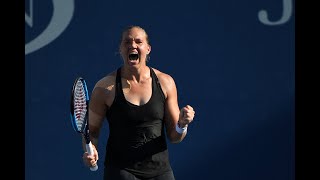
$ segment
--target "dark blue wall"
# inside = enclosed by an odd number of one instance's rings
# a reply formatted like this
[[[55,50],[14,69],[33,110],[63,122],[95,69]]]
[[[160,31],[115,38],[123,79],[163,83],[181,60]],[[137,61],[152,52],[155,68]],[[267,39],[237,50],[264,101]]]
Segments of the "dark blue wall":
[[[294,1],[290,0],[193,0],[176,1],[172,0],[151,1],[107,0],[88,1],[58,0],[39,1],[25,0],[26,23],[25,34],[26,51],[25,56],[25,180],[101,179],[105,146],[108,134],[108,126],[106,122],[99,143],[100,161],[100,169],[96,172],[92,172],[82,164],[81,136],[73,131],[69,116],[70,91],[74,79],[78,76],[85,76],[90,92],[97,80],[121,65],[122,61],[117,53],[122,29],[129,24],[140,25],[146,29],[151,39],[152,50],[149,65],[159,69],[173,76],[177,84],[180,106],[191,104],[197,112],[196,116],[188,131],[188,135],[181,144],[169,144],[170,158],[177,180],[211,179],[216,180],[293,180],[295,161],[294,155],[295,119],[295,20]],[[263,23],[258,14],[262,10],[266,10],[270,24]]]

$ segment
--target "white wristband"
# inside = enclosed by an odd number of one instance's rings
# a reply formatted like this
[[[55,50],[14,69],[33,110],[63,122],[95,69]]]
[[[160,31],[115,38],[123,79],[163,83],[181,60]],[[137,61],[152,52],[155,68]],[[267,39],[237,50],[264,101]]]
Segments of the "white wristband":
[[[187,126],[183,127],[185,128],[180,128],[178,124],[178,122],[175,127],[176,131],[180,134],[184,134],[183,133],[187,132]]]

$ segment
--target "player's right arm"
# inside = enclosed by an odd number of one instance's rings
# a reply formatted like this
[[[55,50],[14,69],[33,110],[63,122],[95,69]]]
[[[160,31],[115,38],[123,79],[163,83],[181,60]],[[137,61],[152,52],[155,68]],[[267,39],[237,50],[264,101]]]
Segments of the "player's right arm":
[[[114,97],[114,91],[115,77],[112,72],[111,74],[103,78],[96,83],[92,92],[89,104],[89,128],[91,141],[93,146],[94,156],[89,156],[87,152],[85,152],[83,156],[85,163],[89,166],[95,164],[98,159],[99,159],[97,149],[98,143],[98,139],[100,134],[100,130],[102,126],[108,109],[111,105],[113,101]],[[83,138],[83,147],[85,151],[85,142]]]

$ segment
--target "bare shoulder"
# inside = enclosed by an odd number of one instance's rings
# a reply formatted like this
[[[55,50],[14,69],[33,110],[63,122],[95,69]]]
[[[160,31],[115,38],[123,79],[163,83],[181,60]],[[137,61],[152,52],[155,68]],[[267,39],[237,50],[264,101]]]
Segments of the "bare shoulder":
[[[97,82],[95,85],[94,89],[99,88],[99,89],[101,88],[106,90],[109,91],[113,89],[115,85],[116,73],[116,71],[114,71],[110,73],[102,78],[98,81]]]
[[[104,77],[97,81],[97,82],[94,87],[92,94],[92,99],[93,99],[97,102],[101,102],[101,101],[109,107],[110,107],[114,99],[115,91],[116,71],[113,71]]]
[[[160,71],[160,70],[153,68],[154,71],[158,78],[165,95],[167,96],[167,93],[173,90],[176,90],[176,85],[174,80],[172,76],[166,73]]]
[[[171,75],[168,74],[160,71],[160,70],[153,68],[154,71],[158,78],[161,84],[162,82],[166,84],[167,83],[174,83],[174,80]]]

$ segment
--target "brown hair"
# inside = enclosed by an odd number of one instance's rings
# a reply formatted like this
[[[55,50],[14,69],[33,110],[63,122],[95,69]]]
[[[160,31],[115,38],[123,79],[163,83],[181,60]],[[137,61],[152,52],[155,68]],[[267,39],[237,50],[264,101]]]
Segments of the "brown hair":
[[[145,29],[140,26],[136,25],[130,25],[126,27],[125,27],[123,31],[122,32],[121,41],[124,34],[125,33],[134,28],[137,28],[143,30],[146,35],[146,39],[148,44],[150,44],[149,36],[148,35]]]

